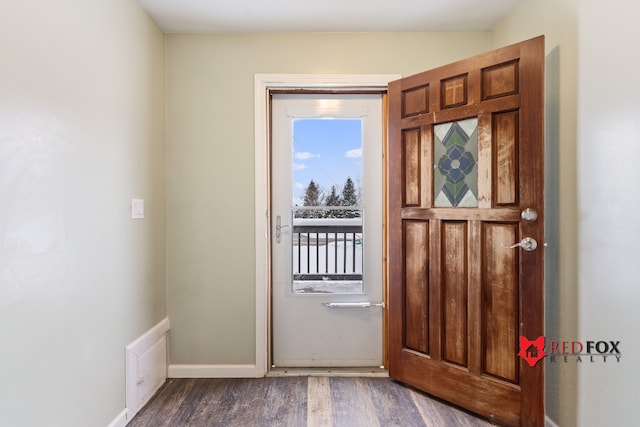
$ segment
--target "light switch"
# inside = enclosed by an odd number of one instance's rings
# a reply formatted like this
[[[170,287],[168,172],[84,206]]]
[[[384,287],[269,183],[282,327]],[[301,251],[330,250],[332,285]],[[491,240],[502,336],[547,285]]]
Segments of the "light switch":
[[[144,217],[144,200],[142,199],[132,199],[131,202],[131,218],[134,219],[143,219]]]

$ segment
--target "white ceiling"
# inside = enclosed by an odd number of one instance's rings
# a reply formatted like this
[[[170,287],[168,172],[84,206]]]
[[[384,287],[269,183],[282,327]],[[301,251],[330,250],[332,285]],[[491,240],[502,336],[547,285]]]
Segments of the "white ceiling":
[[[137,0],[166,33],[276,33],[299,32],[402,32],[425,31],[489,31],[522,0],[300,0]]]

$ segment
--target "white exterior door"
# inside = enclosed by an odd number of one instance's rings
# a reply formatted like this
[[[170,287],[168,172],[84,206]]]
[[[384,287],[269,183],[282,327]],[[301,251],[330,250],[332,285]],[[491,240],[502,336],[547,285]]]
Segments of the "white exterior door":
[[[311,95],[277,94],[272,96],[271,186],[272,290],[272,364],[276,367],[369,367],[382,365],[383,257],[382,98],[380,94],[315,94]]]

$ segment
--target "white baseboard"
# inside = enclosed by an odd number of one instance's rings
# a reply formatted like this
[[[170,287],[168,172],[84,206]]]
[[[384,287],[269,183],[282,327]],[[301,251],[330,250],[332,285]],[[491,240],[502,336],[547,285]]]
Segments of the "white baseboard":
[[[126,388],[127,422],[131,420],[167,379],[167,333],[170,327],[169,320],[165,318],[140,337],[126,347]]]
[[[125,427],[127,423],[127,417],[128,409],[125,409],[118,414],[118,416],[106,427]]]
[[[245,365],[169,365],[168,370],[168,377],[171,378],[252,378],[261,377],[264,375],[257,373],[256,364],[249,364]]]
[[[553,420],[546,415],[545,416],[545,427],[559,427]]]

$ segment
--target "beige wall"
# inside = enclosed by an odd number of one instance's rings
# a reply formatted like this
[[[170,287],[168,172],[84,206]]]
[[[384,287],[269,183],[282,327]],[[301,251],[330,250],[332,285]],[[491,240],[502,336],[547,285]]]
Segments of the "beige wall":
[[[124,347],[166,316],[165,267],[164,88],[164,35],[133,0],[94,1],[74,0],[47,1],[25,0],[4,5],[0,18],[0,238],[0,426],[106,426],[125,408]],[[145,198],[147,218],[137,222],[128,218],[131,197]]]
[[[640,208],[640,195],[632,189],[640,179],[640,173],[636,163],[640,153],[640,129],[637,124],[640,111],[637,100],[640,96],[637,73],[640,62],[636,54],[640,28],[636,22],[640,7],[637,3],[616,0],[605,2],[590,0],[525,0],[492,33],[492,48],[540,34],[546,34],[547,48],[546,114],[548,163],[547,212],[547,250],[546,334],[549,339],[578,340],[619,340],[623,357],[621,363],[547,363],[547,412],[561,426],[637,425],[637,380],[640,376],[640,366],[633,361],[640,350],[637,329],[640,319],[638,308],[640,267],[635,255],[640,235],[637,212]]]
[[[486,33],[403,33],[375,34],[186,35],[167,35],[167,56],[168,290],[171,325],[171,364],[251,364],[255,362],[255,345],[254,190],[253,80],[256,73],[390,73],[411,74],[487,50],[490,40]]]
[[[578,328],[581,338],[620,340],[624,360],[620,365],[584,367],[578,370],[578,426],[634,426],[638,424],[638,390],[640,342],[638,327],[640,323],[640,264],[637,250],[640,239],[640,193],[635,189],[640,180],[640,170],[637,161],[640,157],[640,89],[638,73],[640,58],[637,54],[640,29],[636,18],[640,15],[640,3],[620,0],[607,1],[581,0],[579,9],[578,58],[578,123],[577,140],[579,265],[578,276]]]

